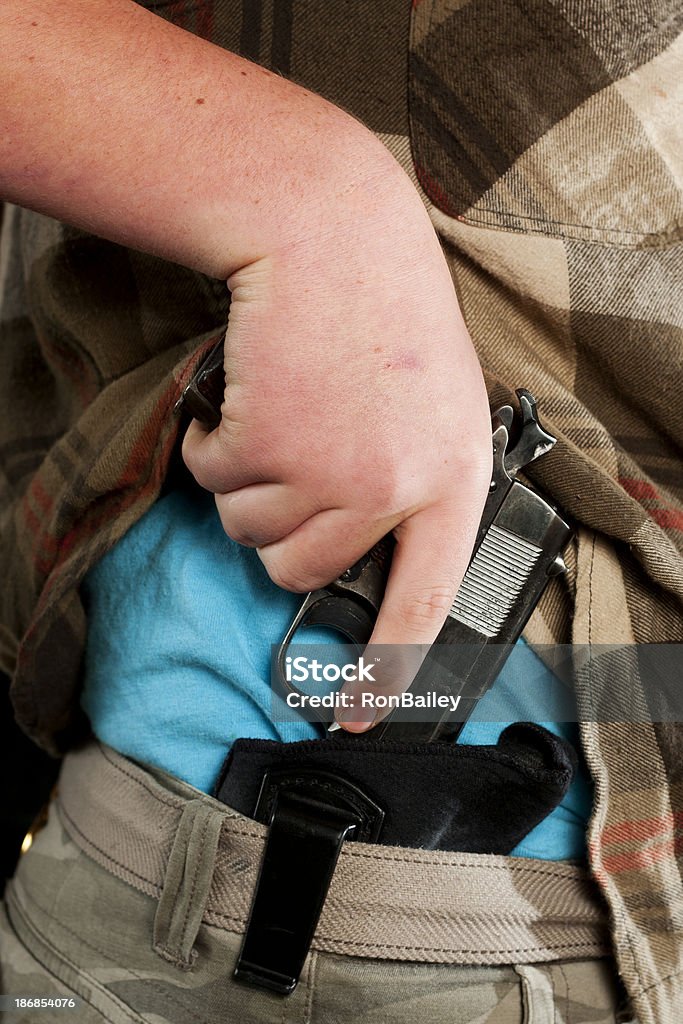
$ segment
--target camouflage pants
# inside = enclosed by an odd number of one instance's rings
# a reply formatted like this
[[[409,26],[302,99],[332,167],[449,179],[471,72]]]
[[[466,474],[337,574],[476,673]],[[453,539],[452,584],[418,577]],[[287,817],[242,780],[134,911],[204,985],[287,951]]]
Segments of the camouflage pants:
[[[422,963],[339,955],[314,950],[308,957],[300,983],[292,995],[285,998],[233,983],[232,974],[241,941],[239,933],[201,922],[195,940],[196,960],[185,968],[162,958],[152,946],[158,900],[113,874],[86,853],[65,829],[54,802],[47,823],[22,859],[0,910],[0,985],[7,1024],[72,1020],[81,1024],[145,1022],[152,1024],[333,1024],[368,1022],[399,1024],[599,1024],[616,1024],[618,995],[613,969],[609,958],[487,966]],[[76,1006],[60,1008],[14,1007],[14,999],[74,997]],[[106,855],[115,862],[121,851],[110,847]]]

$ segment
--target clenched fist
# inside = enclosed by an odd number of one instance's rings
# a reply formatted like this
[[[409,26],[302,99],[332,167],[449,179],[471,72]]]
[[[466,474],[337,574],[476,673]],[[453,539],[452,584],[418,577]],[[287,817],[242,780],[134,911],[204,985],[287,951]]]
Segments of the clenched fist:
[[[183,458],[199,483],[214,492],[223,527],[233,540],[256,547],[272,581],[287,589],[303,592],[328,583],[392,529],[397,542],[386,594],[371,643],[431,644],[445,619],[469,560],[490,479],[490,417],[482,379],[441,248],[417,193],[398,168],[396,174],[330,202],[298,240],[246,266],[231,276],[232,301],[225,351],[226,387],[220,426],[208,434],[195,420],[186,434]]]

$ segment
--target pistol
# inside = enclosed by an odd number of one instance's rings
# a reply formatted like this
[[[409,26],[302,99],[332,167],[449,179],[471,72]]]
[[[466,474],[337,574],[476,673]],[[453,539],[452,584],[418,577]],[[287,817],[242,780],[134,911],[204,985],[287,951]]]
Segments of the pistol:
[[[565,572],[562,552],[571,537],[571,529],[555,507],[533,488],[517,478],[518,472],[551,450],[557,439],[540,424],[536,402],[529,390],[517,389],[518,410],[507,404],[497,409],[492,416],[493,471],[490,487],[469,565],[446,620],[409,689],[414,694],[434,694],[448,698],[443,705],[458,708],[437,713],[432,721],[409,721],[396,709],[373,728],[372,737],[413,741],[455,740],[477,703],[495,681],[551,578]],[[286,690],[296,689],[285,679],[285,658],[297,631],[315,625],[333,628],[361,652],[370,638],[384,594],[393,550],[393,538],[389,534],[330,584],[307,594],[278,649],[276,661],[281,685]],[[222,341],[211,351],[177,402],[210,428],[218,425],[224,386]]]

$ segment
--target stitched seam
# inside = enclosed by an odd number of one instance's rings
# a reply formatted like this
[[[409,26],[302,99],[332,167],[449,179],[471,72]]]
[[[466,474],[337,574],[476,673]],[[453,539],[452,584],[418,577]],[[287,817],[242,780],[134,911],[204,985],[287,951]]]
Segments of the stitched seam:
[[[214,921],[229,922],[237,926],[239,931],[244,928],[246,921],[246,915],[239,916],[226,914],[216,911],[210,910],[207,916],[208,923],[213,923]],[[216,927],[223,927],[219,923]]]
[[[324,943],[328,945],[373,949],[392,949],[409,951],[436,952],[458,954],[495,954],[504,955],[515,953],[533,952],[539,950],[539,945],[522,948],[513,948],[502,946],[492,950],[472,949],[464,949],[458,946],[438,947],[426,945],[394,944],[375,942],[363,942],[356,940],[347,940],[324,934],[317,937],[317,943]],[[553,942],[544,944],[542,948],[554,951],[576,949],[591,949],[604,950],[607,946],[597,939],[560,944]],[[241,931],[244,925],[246,918],[212,912],[211,916],[214,920],[218,920],[235,923]]]
[[[541,949],[550,949],[554,951],[575,949],[604,948],[594,941],[566,943],[547,943],[542,946],[536,945],[529,947],[514,947],[502,946],[492,949],[482,949],[478,947],[474,949],[464,949],[460,947],[440,947],[370,942],[360,942],[353,940],[346,940],[320,936],[318,940],[331,944],[349,946],[356,948],[372,948],[451,953],[464,954],[496,954],[505,955],[515,953],[532,953]]]
[[[443,866],[463,869],[493,871],[504,871],[512,877],[528,875],[541,875],[563,879],[574,880],[581,883],[591,882],[591,876],[586,872],[578,873],[569,869],[565,871],[540,868],[531,868],[521,865],[485,865],[454,861],[439,858],[436,854],[432,857],[418,858],[414,857],[386,854],[371,854],[360,851],[354,850],[351,843],[346,843],[342,851],[341,858],[348,857],[405,863],[412,863],[422,866]],[[229,829],[228,834],[263,840],[265,836],[254,831]]]
[[[304,1024],[311,1024],[312,1018],[314,992],[318,961],[317,951],[311,951],[311,957],[310,970],[308,980],[308,988],[304,1011]]]
[[[341,854],[364,859],[383,860],[418,864],[422,866],[431,865],[450,866],[462,869],[493,871],[504,871],[512,877],[522,875],[541,875],[572,880],[574,877],[579,883],[591,880],[587,874],[578,876],[572,872],[565,872],[540,868],[527,868],[523,866],[493,865],[482,865],[435,859],[424,859],[405,856],[370,854],[345,848]]]
[[[482,760],[489,760],[491,751],[499,752],[502,757],[513,758],[495,744],[446,747],[444,751],[429,746],[426,742],[422,744],[410,743],[406,741],[381,741],[369,739],[360,739],[351,749],[334,740],[313,740],[297,741],[289,746],[298,748],[297,752],[306,755],[324,749],[323,744],[328,744],[329,750],[343,752],[346,758],[371,757],[389,761],[397,755],[418,755],[422,758],[431,758],[460,761],[465,758],[474,758]],[[296,772],[302,769],[312,767],[310,763],[303,760],[290,760],[284,766],[288,771]],[[269,744],[266,751],[283,746],[279,741],[256,741],[236,741],[241,743],[252,742],[257,754],[263,751],[255,746],[261,744]],[[245,748],[246,754],[252,754],[253,748]],[[378,750],[378,743],[382,743],[382,747]],[[307,780],[301,779],[302,784]]]
[[[166,946],[157,943],[152,946],[153,950],[160,955],[163,959],[172,964],[177,968],[184,971],[190,971],[193,965],[193,961],[188,962],[180,957]]]
[[[620,242],[613,240],[581,237],[550,230],[544,231],[539,228],[525,227],[518,227],[513,224],[484,218],[476,218],[463,215],[457,220],[461,223],[473,226],[482,225],[492,229],[515,234],[523,233],[528,235],[537,234],[545,238],[557,239],[582,245],[591,245],[629,252],[665,251],[678,245],[682,236],[677,235],[660,243],[636,243]]]
[[[678,970],[644,987],[637,989],[635,993],[636,996],[644,994],[662,985],[666,982],[670,981],[680,976],[683,972],[682,970]]]
[[[147,784],[131,772],[125,769],[114,761],[102,747],[100,747],[102,755],[107,761],[116,771],[132,780],[133,782],[152,796],[159,802],[174,809],[178,809],[182,808],[184,802],[182,797],[177,798],[177,803],[170,799],[165,799],[156,792]]]
[[[577,928],[604,927],[603,917],[595,915],[595,911],[558,914],[554,913],[551,919],[544,915],[538,907],[540,916],[532,917],[519,910],[504,914],[497,913],[493,910],[479,910],[469,913],[469,919],[493,920],[497,923],[505,923],[511,928],[520,923],[527,927],[536,927],[541,928],[562,925]],[[431,922],[450,922],[460,918],[463,912],[461,908],[453,908],[449,911],[426,911],[422,908],[410,907],[412,908],[399,907],[402,917],[418,921],[427,919]],[[348,899],[328,897],[325,902],[325,908],[335,908],[339,911],[347,911],[349,904]],[[396,909],[394,905],[389,904],[390,911]]]
[[[58,799],[56,803],[59,815],[65,817],[73,830],[83,839],[83,841],[95,850],[109,863],[114,864],[129,874],[132,875],[153,888],[157,893],[161,894],[161,886],[157,883],[138,873],[126,865],[120,862],[104,851],[85,835],[71,817]],[[84,850],[85,854],[89,851]]]
[[[128,777],[140,787],[145,790],[158,802],[175,810],[182,810],[192,797],[186,797],[169,793],[168,799],[164,799],[159,793],[144,781],[118,764],[110,757],[101,744],[97,744],[103,756],[115,770]],[[212,808],[218,813],[222,813],[226,820],[232,821],[239,820],[243,815],[226,805],[221,808]],[[160,783],[153,783],[163,792],[167,792]],[[257,836],[261,833],[254,831],[253,835]]]
[[[565,986],[565,1008],[564,1013],[565,1019],[564,1024],[572,1024],[570,1016],[571,1009],[570,1008],[570,994],[568,977],[561,962],[557,965]],[[555,1014],[557,1017],[557,1004],[556,1002]]]
[[[528,875],[541,875],[558,878],[572,880],[583,883],[591,881],[591,876],[586,872],[578,873],[570,869],[564,870],[558,870],[550,868],[532,868],[521,865],[484,865],[448,860],[435,854],[431,857],[418,858],[405,855],[381,854],[372,854],[352,849],[353,843],[346,843],[343,848],[341,856],[404,863],[413,863],[424,867],[433,865],[475,870],[496,871],[504,871],[512,877]],[[262,833],[255,830],[238,829],[228,828],[228,835],[241,836],[261,840],[265,838]]]
[[[613,228],[601,228],[588,224],[577,222],[565,222],[549,218],[519,214],[509,211],[501,211],[494,208],[484,207],[478,207],[479,212],[492,214],[500,218],[509,218],[513,220],[521,220],[534,222],[551,226],[572,227],[589,230],[598,234],[607,235],[614,234],[641,237],[645,239],[659,239],[666,235],[675,241],[679,237],[673,232],[678,232],[683,226],[681,222],[674,222],[669,228],[659,232],[651,232]],[[478,218],[463,215],[463,219],[474,220]]]

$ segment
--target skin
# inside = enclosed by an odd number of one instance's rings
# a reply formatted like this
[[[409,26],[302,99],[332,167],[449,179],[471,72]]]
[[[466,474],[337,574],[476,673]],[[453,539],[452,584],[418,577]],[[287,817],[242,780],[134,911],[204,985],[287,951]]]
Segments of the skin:
[[[0,32],[0,196],[121,243],[224,279],[233,294],[226,343],[226,389],[220,426],[210,434],[193,421],[184,440],[183,458],[200,485],[214,492],[223,527],[233,540],[255,547],[274,583],[302,593],[332,580],[391,529],[398,540],[387,590],[371,644],[430,644],[440,629],[467,566],[490,479],[490,420],[483,380],[440,246],[419,195],[401,168],[368,129],[324,99],[167,23],[128,0],[69,0],[4,0]],[[346,722],[356,732],[369,724]]]

